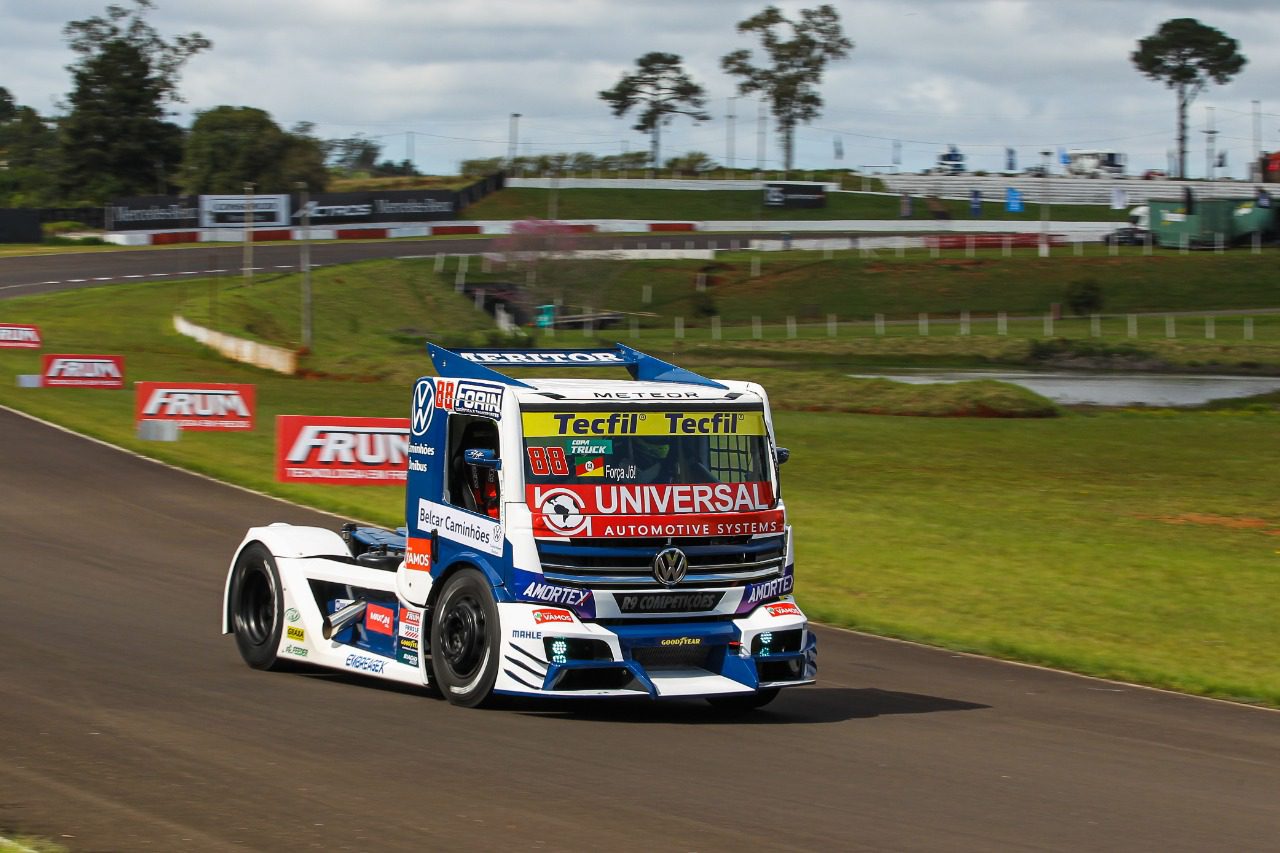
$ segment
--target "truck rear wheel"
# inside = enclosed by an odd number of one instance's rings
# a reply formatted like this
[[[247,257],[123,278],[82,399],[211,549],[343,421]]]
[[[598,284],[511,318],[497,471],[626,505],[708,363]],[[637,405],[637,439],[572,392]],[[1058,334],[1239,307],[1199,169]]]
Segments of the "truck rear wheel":
[[[239,652],[247,664],[255,669],[266,670],[282,668],[277,653],[283,628],[283,594],[279,575],[273,556],[263,544],[255,542],[244,548],[237,558],[233,571],[229,599],[230,619]]]
[[[499,617],[488,581],[481,573],[473,569],[464,569],[448,578],[437,602],[430,632],[432,668],[439,689],[450,703],[465,707],[477,707],[490,698],[497,673],[499,649]]]

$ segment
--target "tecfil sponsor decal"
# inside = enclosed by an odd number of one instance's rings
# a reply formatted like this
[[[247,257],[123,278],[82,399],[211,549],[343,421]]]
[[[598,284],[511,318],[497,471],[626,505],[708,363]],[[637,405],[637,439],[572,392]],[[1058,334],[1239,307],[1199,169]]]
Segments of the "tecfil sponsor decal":
[[[281,482],[326,483],[353,485],[397,485],[406,481],[410,423],[408,418],[360,418],[283,415],[277,417],[276,440],[276,460],[277,480]]]
[[[136,382],[135,420],[176,420],[183,430],[248,430],[254,427],[255,386],[243,384]]]
[[[393,636],[394,610],[380,605],[369,603],[366,608],[365,621],[366,628],[377,633]]]
[[[741,411],[569,412],[523,412],[522,417],[524,432],[527,437],[602,437],[643,435],[680,436],[720,435],[766,435],[763,412],[758,410]]]
[[[38,327],[31,325],[9,324],[0,324],[0,348],[22,348],[37,349],[42,346],[42,338]]]
[[[51,354],[44,354],[42,358],[42,386],[47,387],[90,387],[112,389],[122,389],[124,385],[124,357],[115,355]]]

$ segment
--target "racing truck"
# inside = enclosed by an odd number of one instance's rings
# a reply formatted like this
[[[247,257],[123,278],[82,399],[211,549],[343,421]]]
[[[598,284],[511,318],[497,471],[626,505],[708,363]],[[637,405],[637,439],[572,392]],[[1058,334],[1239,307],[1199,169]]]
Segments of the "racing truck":
[[[722,709],[747,710],[764,706],[784,688],[815,682],[817,640],[793,598],[794,546],[777,471],[790,452],[776,445],[768,397],[758,383],[713,380],[620,344],[605,349],[449,349],[427,344],[437,376],[421,376],[413,386],[406,450],[405,526],[392,530],[347,522],[338,530],[276,523],[250,529],[235,553],[226,578],[222,622],[248,666],[267,671],[300,662],[428,688],[457,706],[479,706],[493,696],[703,698]],[[530,368],[551,368],[572,378],[515,378]],[[589,378],[567,368],[598,371]],[[621,378],[602,378],[603,367]]]

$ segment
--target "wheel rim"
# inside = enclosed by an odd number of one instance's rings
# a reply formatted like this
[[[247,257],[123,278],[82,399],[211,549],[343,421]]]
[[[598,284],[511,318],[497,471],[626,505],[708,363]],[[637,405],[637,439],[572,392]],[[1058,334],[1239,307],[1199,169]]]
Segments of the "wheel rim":
[[[270,577],[263,563],[255,563],[247,567],[241,585],[237,621],[242,634],[254,645],[260,645],[266,642],[273,629],[275,620],[275,598]]]
[[[477,672],[485,658],[487,643],[485,614],[478,600],[473,595],[463,595],[453,600],[442,618],[440,633],[440,652],[450,672],[459,679],[466,680]]]

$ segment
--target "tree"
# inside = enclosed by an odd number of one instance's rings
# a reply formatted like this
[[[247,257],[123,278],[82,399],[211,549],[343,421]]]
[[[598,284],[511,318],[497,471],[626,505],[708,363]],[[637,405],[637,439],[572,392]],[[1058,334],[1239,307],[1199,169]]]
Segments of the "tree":
[[[639,110],[633,129],[649,134],[651,139],[650,161],[655,168],[660,164],[660,144],[661,126],[670,123],[674,115],[687,115],[697,122],[709,120],[709,115],[702,109],[705,104],[705,90],[688,76],[678,55],[660,52],[650,52],[636,60],[637,70],[631,74],[624,74],[613,88],[599,92],[599,97],[609,103],[614,116],[620,117],[637,106]]]
[[[787,19],[777,7],[770,5],[754,16],[736,24],[738,33],[757,33],[768,64],[754,65],[750,50],[740,49],[723,56],[720,63],[726,72],[740,78],[738,89],[740,94],[760,93],[767,99],[782,139],[785,169],[791,170],[794,157],[794,132],[798,123],[806,123],[819,116],[823,102],[816,89],[828,64],[833,60],[845,58],[854,45],[842,32],[838,14],[830,4],[824,4],[815,9],[802,9],[798,23]],[[778,30],[784,26],[790,28],[791,38],[785,40]]]
[[[1167,87],[1175,91],[1177,100],[1178,176],[1185,177],[1187,144],[1186,113],[1191,102],[1212,82],[1223,85],[1243,68],[1247,60],[1238,50],[1238,42],[1216,29],[1189,17],[1165,21],[1154,34],[1139,41],[1130,58],[1136,68],[1149,78],[1163,81]]]
[[[64,193],[81,199],[101,201],[112,195],[167,191],[168,179],[181,159],[182,130],[166,119],[165,103],[181,101],[177,88],[181,68],[190,57],[212,46],[199,32],[178,36],[167,42],[145,21],[145,13],[154,6],[152,0],[133,0],[132,8],[109,4],[105,15],[68,23],[62,32],[80,59],[68,67],[73,76],[73,89],[69,96],[70,111],[60,127]]]
[[[676,172],[689,172],[694,174],[712,171],[720,167],[709,154],[699,151],[691,151],[682,156],[670,159],[665,163],[666,168]]]
[[[329,140],[325,143],[328,152],[329,162],[336,168],[349,174],[359,172],[369,173],[374,170],[381,152],[381,144],[360,134],[351,137]]]
[[[6,88],[0,86],[0,207],[49,206],[57,201],[57,192],[55,183],[57,140],[50,121],[43,118],[32,108],[18,104]]]
[[[256,108],[223,106],[198,113],[187,137],[184,157],[183,182],[184,191],[191,194],[210,193],[237,194],[243,192],[245,183],[252,183],[258,193],[291,192],[297,182],[305,182],[311,191],[322,191],[327,185],[327,172],[324,166],[324,144],[310,135],[309,125],[298,125],[291,134],[283,131],[265,111]]]

